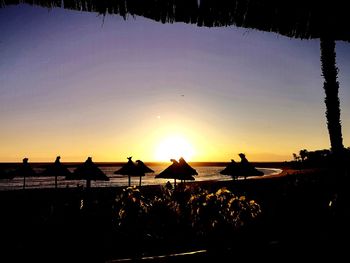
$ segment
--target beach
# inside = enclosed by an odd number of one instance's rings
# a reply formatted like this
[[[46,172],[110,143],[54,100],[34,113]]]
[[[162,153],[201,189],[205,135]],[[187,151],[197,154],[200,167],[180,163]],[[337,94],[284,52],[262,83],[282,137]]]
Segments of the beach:
[[[160,240],[152,238],[147,240],[147,236],[127,236],[115,229],[114,220],[116,211],[113,207],[116,199],[126,187],[96,187],[89,189],[80,188],[32,189],[8,191],[0,191],[1,226],[2,240],[7,240],[2,245],[1,257],[13,259],[14,262],[30,259],[42,261],[47,261],[47,254],[51,255],[50,261],[74,260],[74,262],[85,262],[89,260],[96,262],[102,262],[125,258],[138,258],[201,250],[206,251],[189,257],[198,257],[203,259],[212,257],[224,259],[234,256],[242,258],[247,250],[253,249],[273,258],[282,253],[298,258],[305,252],[309,255],[323,247],[326,254],[339,248],[331,239],[335,235],[340,235],[339,230],[334,230],[332,214],[328,201],[333,198],[324,179],[328,172],[313,169],[303,171],[284,168],[283,173],[263,179],[191,182],[188,186],[214,192],[223,187],[228,189],[238,196],[244,196],[257,202],[261,205],[262,214],[255,223],[241,233],[237,233],[229,239],[225,237],[219,243],[214,240],[218,237],[199,239],[189,239],[186,233],[179,232],[175,240]],[[152,197],[161,193],[165,185],[152,185],[139,188],[144,196]],[[348,229],[344,229],[342,235],[346,233]],[[151,259],[155,262],[160,259]]]

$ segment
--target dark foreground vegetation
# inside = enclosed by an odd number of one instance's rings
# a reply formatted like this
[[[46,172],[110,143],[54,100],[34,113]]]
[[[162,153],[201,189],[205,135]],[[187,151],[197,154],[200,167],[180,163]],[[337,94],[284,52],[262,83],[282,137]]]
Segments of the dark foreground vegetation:
[[[142,260],[156,262],[178,262],[186,259],[216,262],[220,260],[251,259],[285,260],[321,259],[327,256],[335,259],[347,255],[348,239],[350,234],[349,178],[345,176],[333,181],[336,170],[323,169],[291,170],[289,175],[278,178],[216,182],[190,183],[175,190],[159,186],[150,186],[139,189],[132,188],[52,189],[44,189],[9,191],[0,192],[1,262],[100,262],[126,258],[131,258],[135,261],[147,256],[162,255],[198,250],[206,250],[202,253],[180,257],[170,257]]]

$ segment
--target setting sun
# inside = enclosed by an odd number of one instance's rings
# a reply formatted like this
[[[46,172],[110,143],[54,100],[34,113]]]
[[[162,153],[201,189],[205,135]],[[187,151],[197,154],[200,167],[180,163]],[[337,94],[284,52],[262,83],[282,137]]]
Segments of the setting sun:
[[[155,154],[155,159],[158,161],[168,161],[171,159],[177,159],[177,160],[181,157],[188,161],[189,160],[193,157],[195,151],[191,144],[184,138],[180,136],[169,136],[171,137],[167,137],[160,141],[156,149]]]

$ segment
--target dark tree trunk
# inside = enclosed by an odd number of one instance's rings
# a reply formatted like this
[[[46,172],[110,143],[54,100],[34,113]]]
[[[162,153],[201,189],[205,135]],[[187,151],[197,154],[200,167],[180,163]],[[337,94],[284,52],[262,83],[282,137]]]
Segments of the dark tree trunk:
[[[340,114],[340,104],[338,95],[339,85],[337,78],[338,68],[337,70],[336,63],[335,42],[333,38],[322,37],[320,40],[321,58],[321,62],[322,74],[324,78],[324,88],[326,96],[325,98],[327,123],[329,134],[332,152],[337,156],[341,154],[344,148],[343,143],[341,127]]]

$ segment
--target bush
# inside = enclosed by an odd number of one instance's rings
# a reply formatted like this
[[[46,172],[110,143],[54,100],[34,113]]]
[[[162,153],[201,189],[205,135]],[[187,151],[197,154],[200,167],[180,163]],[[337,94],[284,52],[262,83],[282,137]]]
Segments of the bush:
[[[244,196],[238,197],[226,188],[222,188],[214,193],[199,188],[183,187],[179,187],[175,190],[164,188],[160,195],[156,195],[146,199],[141,193],[139,189],[130,187],[123,190],[123,192],[116,200],[116,220],[118,229],[127,235],[137,236],[140,238],[150,238],[154,240],[166,240],[173,239],[182,235],[183,239],[190,240],[197,237],[212,237],[213,234],[222,233],[232,234],[256,219],[261,212],[260,207],[254,200],[249,200]]]
[[[196,230],[197,233],[204,236],[216,231],[217,230],[222,230],[228,233],[238,230],[248,223],[255,219],[261,213],[260,206],[253,200],[249,200],[244,196],[239,197],[234,195],[233,193],[225,188],[221,188],[215,193],[210,193],[206,191],[192,195],[189,203],[189,207],[191,211],[191,217],[192,225]]]
[[[141,193],[140,190],[134,187],[129,187],[123,190],[120,196],[116,198],[116,213],[117,211],[116,219],[116,223],[118,228],[123,231],[127,233],[132,233],[136,232],[139,233],[142,229],[142,225],[144,224],[147,217],[149,204],[149,200],[145,199]]]

